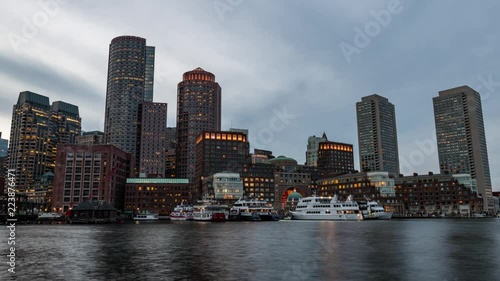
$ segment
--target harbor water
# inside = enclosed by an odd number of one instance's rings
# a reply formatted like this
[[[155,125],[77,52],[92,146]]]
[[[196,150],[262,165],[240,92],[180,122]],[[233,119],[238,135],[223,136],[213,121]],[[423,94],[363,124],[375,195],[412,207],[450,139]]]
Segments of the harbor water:
[[[306,221],[204,223],[200,222],[133,222],[122,224],[96,225],[20,225],[16,227],[16,274],[8,273],[7,255],[8,251],[7,239],[9,234],[7,227],[1,225],[0,240],[2,252],[0,280],[427,280],[451,281],[466,280],[500,280],[500,218],[485,219],[424,219],[350,222]]]

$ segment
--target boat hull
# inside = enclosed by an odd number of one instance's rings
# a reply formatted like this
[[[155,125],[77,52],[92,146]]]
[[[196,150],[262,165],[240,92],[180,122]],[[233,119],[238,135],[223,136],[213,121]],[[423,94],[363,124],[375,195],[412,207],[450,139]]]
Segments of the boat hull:
[[[280,220],[279,216],[277,214],[269,213],[259,213],[259,216],[262,221],[276,221]]]
[[[363,220],[363,218],[361,214],[303,214],[295,212],[291,212],[292,214],[292,219],[297,220],[322,220],[343,221],[354,221]]]
[[[366,220],[389,220],[392,218],[393,214],[393,212],[379,212],[377,213],[367,214],[363,214],[363,218]]]
[[[215,222],[225,222],[226,220],[226,214],[224,213],[213,213],[212,216],[212,221]]]
[[[197,212],[195,211],[193,214],[193,219],[196,221],[211,221],[212,219],[212,213],[207,211]]]
[[[138,217],[134,217],[133,220],[136,221],[155,221],[159,220],[159,217],[156,215],[147,215],[149,216]]]
[[[188,219],[184,216],[170,216],[170,220],[173,221],[185,221]]]

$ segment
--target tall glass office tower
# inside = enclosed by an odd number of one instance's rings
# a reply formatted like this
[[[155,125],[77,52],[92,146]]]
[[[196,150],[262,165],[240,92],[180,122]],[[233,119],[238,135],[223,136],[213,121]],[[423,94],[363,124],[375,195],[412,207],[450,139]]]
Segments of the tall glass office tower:
[[[484,209],[493,210],[492,191],[488,157],[480,93],[467,86],[462,86],[438,92],[439,96],[433,98],[436,131],[440,168],[441,173],[465,173],[470,174],[473,179],[476,179],[478,192],[483,196],[484,205]]]
[[[361,102],[357,102],[357,122],[358,132],[359,154],[361,170],[365,172],[372,171],[386,171],[394,175],[399,175],[399,161],[395,110],[394,104],[389,102],[387,98],[377,95],[371,95],[362,98]]]
[[[183,77],[183,81],[178,84],[177,119],[176,134],[177,132],[176,157],[176,176],[180,178],[186,178],[193,179],[195,174],[195,145],[196,139],[202,131],[207,131],[211,132],[220,131],[221,125],[221,88],[215,80],[215,75],[198,67],[191,71],[184,73]]]
[[[138,155],[139,143],[139,130],[140,118],[139,105],[144,101],[153,101],[154,54],[155,49],[146,45],[146,39],[133,36],[121,36],[113,39],[110,44],[108,66],[108,74],[105,115],[104,138],[105,143],[115,145],[125,151],[133,154]]]

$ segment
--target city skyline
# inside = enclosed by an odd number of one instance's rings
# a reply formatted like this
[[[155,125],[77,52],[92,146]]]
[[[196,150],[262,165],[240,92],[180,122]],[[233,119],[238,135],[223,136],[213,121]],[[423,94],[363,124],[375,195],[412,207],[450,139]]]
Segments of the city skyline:
[[[400,0],[400,12],[392,14],[390,22],[364,46],[347,58],[339,47],[342,42],[355,46],[356,28],[362,30],[375,19],[372,13],[386,10],[388,1],[375,1],[358,8],[354,4],[319,2],[316,6],[295,2],[285,6],[283,0],[264,4],[244,1],[224,12],[215,9],[210,0],[193,5],[189,3],[157,3],[135,6],[130,2],[123,2],[123,10],[150,9],[155,4],[165,15],[160,20],[151,15],[144,25],[141,17],[126,22],[121,14],[112,19],[104,17],[114,8],[112,4],[65,3],[54,16],[48,13],[48,24],[37,27],[37,32],[14,50],[10,39],[0,43],[0,62],[4,87],[0,95],[1,104],[0,127],[4,137],[9,135],[11,108],[20,92],[27,90],[47,96],[52,100],[63,100],[79,106],[83,131],[103,130],[108,47],[110,39],[123,35],[141,36],[156,48],[155,101],[168,103],[168,126],[175,126],[176,85],[185,71],[201,67],[215,74],[224,92],[222,100],[222,131],[232,126],[249,129],[251,147],[271,150],[277,155],[286,155],[304,164],[307,138],[312,135],[321,135],[324,131],[335,141],[354,144],[354,151],[358,151],[356,128],[355,103],[363,96],[378,94],[388,98],[396,107],[401,172],[406,175],[415,172],[439,171],[437,148],[429,144],[436,141],[431,99],[441,90],[466,85],[481,93],[493,189],[500,190],[500,163],[497,158],[500,148],[500,133],[495,130],[495,124],[500,118],[497,112],[500,70],[492,58],[500,45],[494,35],[495,18],[486,16],[497,3],[485,1],[480,7],[464,2],[417,3]],[[24,20],[31,21],[35,13],[45,11],[38,3],[7,3],[1,14],[5,19],[2,33],[22,36]],[[291,117],[271,131],[270,120],[283,115]],[[465,13],[476,21],[456,22],[452,15]],[[258,13],[262,14],[259,21],[247,21]],[[441,9],[451,9],[449,15],[438,13]],[[355,166],[359,169],[358,153],[355,153]],[[197,39],[204,44],[191,44]],[[174,27],[165,29],[171,22]],[[322,8],[330,13],[321,13]]]

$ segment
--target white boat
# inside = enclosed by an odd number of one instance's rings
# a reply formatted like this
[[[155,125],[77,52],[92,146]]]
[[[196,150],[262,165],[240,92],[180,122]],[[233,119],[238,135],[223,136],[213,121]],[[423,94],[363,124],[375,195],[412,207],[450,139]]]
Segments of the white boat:
[[[295,211],[291,211],[292,219],[301,220],[347,220],[352,221],[363,220],[363,217],[357,202],[352,200],[352,196],[349,196],[348,200],[343,202],[338,200],[337,194],[333,198],[329,198],[314,196],[303,198],[301,198],[297,204]]]
[[[47,219],[56,219],[61,218],[61,214],[53,212],[49,213],[40,212],[39,214],[38,212],[38,219],[42,219],[40,220]]]
[[[171,212],[169,216],[171,221],[181,221],[192,220],[194,219],[193,214],[193,206],[191,205],[185,204],[181,204],[174,208],[174,211]]]
[[[159,220],[159,216],[156,214],[146,213],[148,214],[138,214],[133,217],[133,220],[138,221],[154,221]]]
[[[229,216],[229,207],[226,205],[221,205],[216,201],[208,199],[204,199],[199,201],[197,205],[193,206],[193,219],[196,221],[214,221],[214,214],[218,214],[215,219],[218,221],[223,221],[228,220]]]
[[[275,221],[280,219],[276,212],[272,206],[273,205],[267,202],[267,201],[255,199],[240,199],[234,203],[230,211],[230,220],[234,220],[253,221],[257,220],[270,221]]]
[[[383,206],[382,206],[378,203],[375,201],[367,201],[365,202],[358,202],[358,204],[362,213],[364,219],[372,219],[385,220],[389,220],[392,218],[393,212],[386,212]]]

